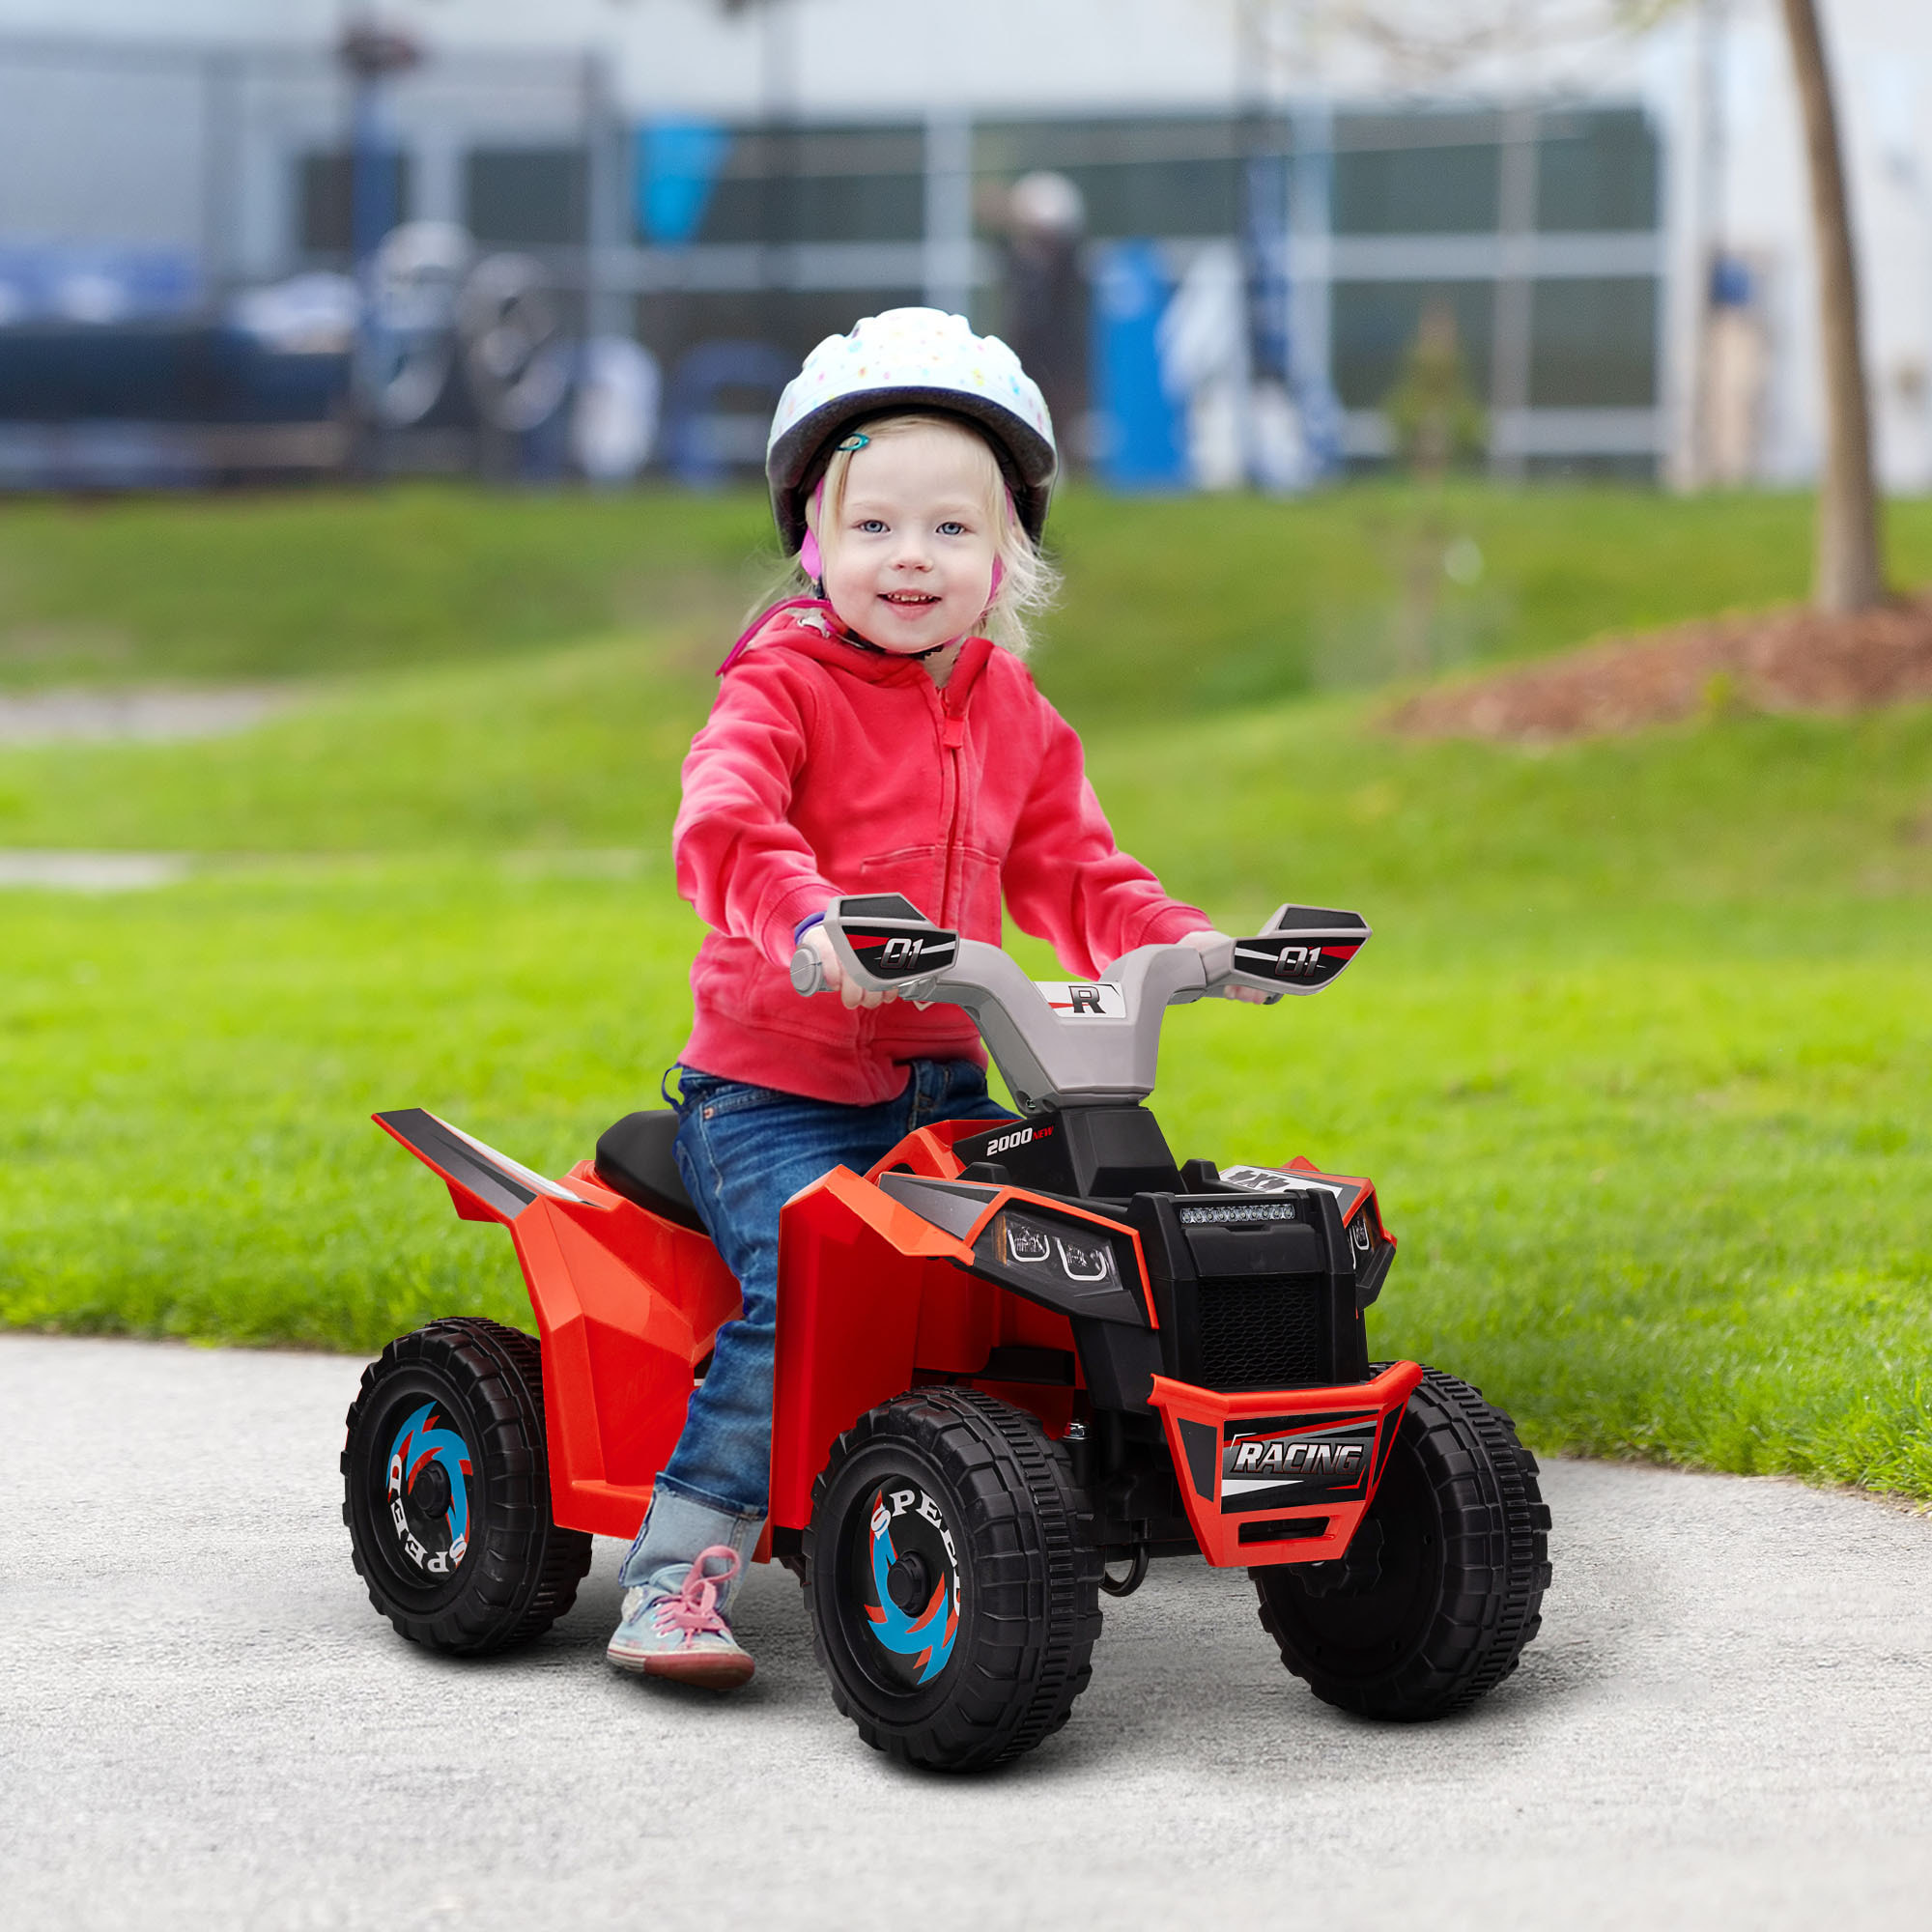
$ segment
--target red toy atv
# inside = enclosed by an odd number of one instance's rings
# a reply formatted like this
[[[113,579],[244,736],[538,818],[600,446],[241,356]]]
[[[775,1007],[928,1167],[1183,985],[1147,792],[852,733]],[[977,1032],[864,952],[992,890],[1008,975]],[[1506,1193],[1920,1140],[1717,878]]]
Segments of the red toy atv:
[[[1101,1591],[1126,1595],[1157,1555],[1247,1569],[1285,1663],[1330,1704],[1385,1719],[1428,1719],[1463,1708],[1505,1677],[1538,1628],[1549,1516],[1510,1421],[1464,1382],[1410,1362],[1372,1365],[1363,1322],[1395,1256],[1370,1182],[1312,1168],[1177,1162],[1149,1111],[1164,1009],[1233,987],[1312,993],[1334,980],[1370,933],[1356,915],[1289,906],[1216,961],[1176,945],[1138,948],[1094,982],[1037,984],[1003,952],[934,927],[901,897],[845,897],[825,921],[840,963],[863,983],[968,1008],[1024,1113],[1013,1125],[957,1122],[915,1130],[867,1176],[837,1167],[784,1208],[769,1526],[759,1549],[800,1574],[833,1697],[875,1748],[930,1767],[975,1768],[1025,1752],[1063,1722],[1089,1677]],[[530,1172],[423,1110],[376,1117],[445,1180],[460,1215],[507,1225],[526,1277],[540,1340],[475,1317],[445,1319],[394,1342],[366,1373],[348,1417],[345,1517],[372,1600],[405,1636],[452,1653],[483,1654],[534,1634],[569,1608],[593,1534],[632,1538],[736,1293],[677,1177],[668,1111],[629,1115],[560,1182]],[[816,964],[802,951],[792,972],[801,992],[815,990]]]

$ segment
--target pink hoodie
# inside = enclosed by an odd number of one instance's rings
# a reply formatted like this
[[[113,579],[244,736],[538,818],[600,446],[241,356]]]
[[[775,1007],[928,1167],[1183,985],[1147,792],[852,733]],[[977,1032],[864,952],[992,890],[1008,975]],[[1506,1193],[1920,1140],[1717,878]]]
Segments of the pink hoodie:
[[[938,923],[982,942],[1000,943],[1002,895],[1018,926],[1048,941],[1068,969],[1083,977],[1142,943],[1172,941],[1210,923],[1201,911],[1169,898],[1150,870],[1120,850],[1085,775],[1080,742],[1015,658],[982,639],[968,639],[943,691],[918,662],[866,652],[782,611],[724,666],[718,696],[685,761],[673,844],[678,889],[710,926],[691,974],[696,1019],[681,1062],[718,1076],[846,1104],[872,1104],[897,1095],[915,1058],[985,1060],[969,1016],[952,1005],[848,1010],[836,995],[798,996],[787,978],[796,926],[842,894],[898,892]]]

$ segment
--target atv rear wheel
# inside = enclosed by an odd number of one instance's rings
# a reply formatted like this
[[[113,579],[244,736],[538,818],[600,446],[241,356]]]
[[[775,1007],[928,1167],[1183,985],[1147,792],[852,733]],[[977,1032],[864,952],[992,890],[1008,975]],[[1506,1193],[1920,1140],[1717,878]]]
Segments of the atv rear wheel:
[[[1061,1725],[1091,1676],[1090,1656],[1099,1631],[1100,1554],[1065,1450],[1045,1437],[1034,1417],[977,1391],[938,1387],[912,1392],[867,1413],[839,1439],[814,1488],[812,1516],[803,1541],[815,1646],[838,1704],[868,1745],[900,1761],[942,1770],[977,1770],[1021,1755]]]
[[[480,1318],[451,1318],[434,1322],[390,1344],[367,1370],[347,1417],[347,1437],[341,1461],[353,1559],[376,1606],[405,1637],[441,1651],[473,1655],[497,1650],[539,1634],[569,1608],[592,1556],[590,1536],[556,1526],[551,1516],[539,1345],[522,1332]]]
[[[1255,1569],[1261,1622],[1277,1642],[1286,1665],[1326,1702],[1362,1715],[1403,1720],[1435,1719],[1463,1709],[1506,1677],[1540,1626],[1540,1601],[1551,1575],[1546,1553],[1550,1512],[1541,1499],[1535,1460],[1519,1442],[1509,1416],[1488,1405],[1473,1386],[1431,1369],[1411,1398],[1374,1500],[1345,1557],[1330,1563]]]

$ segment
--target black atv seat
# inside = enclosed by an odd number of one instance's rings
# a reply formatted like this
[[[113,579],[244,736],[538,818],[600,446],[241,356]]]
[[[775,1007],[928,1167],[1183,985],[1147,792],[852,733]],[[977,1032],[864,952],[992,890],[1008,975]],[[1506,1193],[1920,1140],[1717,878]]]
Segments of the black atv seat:
[[[614,1191],[652,1212],[697,1233],[708,1232],[676,1169],[672,1149],[678,1116],[669,1109],[632,1112],[604,1132],[596,1144],[594,1165],[599,1178]]]

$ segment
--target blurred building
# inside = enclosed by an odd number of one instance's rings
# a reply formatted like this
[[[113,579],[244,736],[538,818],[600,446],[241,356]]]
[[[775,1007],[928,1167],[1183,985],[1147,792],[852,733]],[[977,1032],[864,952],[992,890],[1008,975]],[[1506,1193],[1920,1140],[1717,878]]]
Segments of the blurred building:
[[[986,0],[969,17],[908,15],[889,0],[554,1],[539,12],[502,0],[388,1],[381,19],[422,39],[423,62],[384,84],[360,133],[362,183],[394,219],[460,225],[482,256],[510,250],[541,267],[560,334],[643,344],[657,460],[699,480],[754,463],[772,398],[812,341],[872,308],[930,300],[1027,337],[1102,473],[1133,485],[1294,481],[1389,460],[1388,400],[1426,314],[1452,316],[1496,470],[1783,481],[1809,473],[1820,440],[1803,155],[1773,0],[1703,0],[1638,40],[1612,35],[1484,55],[1426,82],[1264,0]],[[354,287],[355,185],[350,88],[331,50],[354,8],[260,0],[186,0],[169,13],[184,40],[155,44],[136,0],[62,0],[59,6],[0,5],[0,475],[46,474],[50,450],[131,449],[165,390],[178,474],[347,460]],[[1894,486],[1932,482],[1932,147],[1921,160],[1918,93],[1932,58],[1932,12],[1827,0],[1861,226],[1882,458]],[[463,355],[450,354],[448,394],[387,445],[414,467],[469,461],[486,427],[462,399]],[[1062,184],[1078,234],[1022,233],[1010,192],[1021,180]]]

